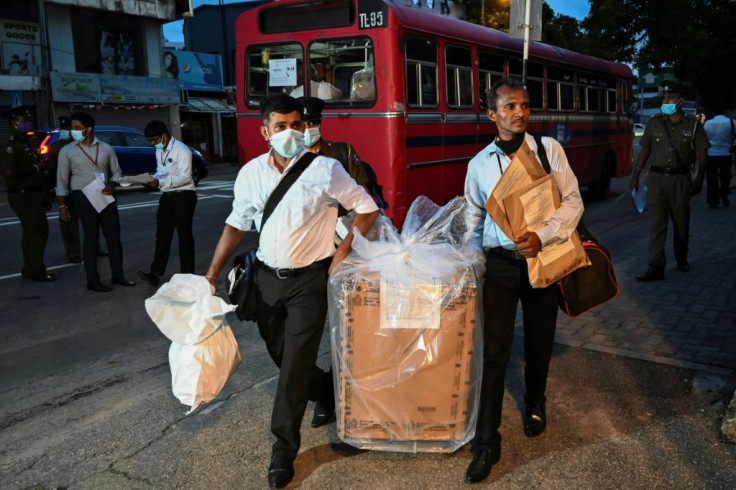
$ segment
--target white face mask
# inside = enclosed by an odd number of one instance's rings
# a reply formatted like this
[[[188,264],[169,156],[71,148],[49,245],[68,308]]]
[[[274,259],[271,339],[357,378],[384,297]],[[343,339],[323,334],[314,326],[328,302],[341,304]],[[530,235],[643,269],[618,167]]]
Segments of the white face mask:
[[[307,128],[304,133],[304,142],[305,146],[310,147],[317,143],[321,137],[320,132],[320,126],[312,128]]]
[[[282,156],[286,158],[292,158],[298,154],[299,154],[304,145],[304,133],[291,129],[287,129],[269,136],[270,143],[274,150]]]

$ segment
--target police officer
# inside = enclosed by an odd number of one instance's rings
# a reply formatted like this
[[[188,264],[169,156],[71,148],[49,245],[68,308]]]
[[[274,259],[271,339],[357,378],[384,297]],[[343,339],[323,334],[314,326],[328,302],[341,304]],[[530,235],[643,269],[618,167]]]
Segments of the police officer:
[[[690,198],[701,191],[705,175],[705,167],[709,143],[701,124],[695,116],[684,114],[682,109],[683,99],[683,88],[674,82],[663,82],[660,90],[663,94],[662,113],[650,118],[640,142],[642,149],[632,176],[630,187],[638,190],[640,174],[646,164],[650,164],[647,180],[647,204],[650,210],[651,221],[647,271],[642,276],[636,276],[637,281],[644,282],[664,279],[664,271],[666,262],[664,249],[670,215],[674,228],[674,250],[678,271],[687,272],[690,267],[687,259],[690,215]],[[697,161],[697,173],[693,180],[690,167]]]
[[[78,217],[75,212],[70,212],[70,221],[65,221],[59,218],[59,227],[67,258],[70,263],[82,263],[81,246]],[[73,141],[70,134],[71,128],[71,119],[65,115],[58,118],[60,128],[59,135],[59,139],[50,145],[50,154],[48,160],[48,172],[51,178],[51,183],[55,188],[56,180],[56,171],[58,164],[58,158],[60,150],[65,146]]]
[[[49,231],[46,215],[48,182],[45,172],[46,163],[41,160],[36,150],[31,146],[29,134],[33,134],[33,126],[30,114],[26,107],[17,107],[4,113],[9,118],[10,134],[9,139],[3,143],[0,155],[0,167],[7,186],[9,204],[21,222],[22,234],[23,267],[21,272],[23,278],[44,282],[56,281],[55,274],[47,272],[43,257]]]

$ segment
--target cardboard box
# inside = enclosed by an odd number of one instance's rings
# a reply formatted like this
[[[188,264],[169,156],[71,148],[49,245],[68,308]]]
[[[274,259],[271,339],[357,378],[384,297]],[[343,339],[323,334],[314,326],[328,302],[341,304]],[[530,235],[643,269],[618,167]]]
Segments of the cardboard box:
[[[475,322],[476,285],[472,273],[458,276],[466,279],[448,284],[411,285],[413,293],[422,288],[435,294],[439,303],[419,305],[413,312],[421,314],[426,306],[428,315],[438,314],[438,323],[431,320],[425,324],[437,326],[429,328],[403,328],[394,313],[408,305],[399,299],[408,291],[395,291],[390,284],[381,283],[379,272],[363,273],[354,276],[350,287],[344,287],[338,351],[340,358],[338,373],[339,387],[338,436],[349,443],[372,441],[462,441],[468,433],[468,407]],[[382,307],[382,302],[392,304],[391,308]],[[381,449],[395,449],[384,445]]]

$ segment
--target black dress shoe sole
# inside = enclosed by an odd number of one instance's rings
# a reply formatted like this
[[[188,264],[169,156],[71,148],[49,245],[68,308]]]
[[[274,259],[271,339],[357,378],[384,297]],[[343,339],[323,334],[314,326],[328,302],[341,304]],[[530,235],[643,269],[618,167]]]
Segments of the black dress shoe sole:
[[[125,287],[132,287],[136,285],[136,283],[132,281],[114,279],[111,281],[113,285],[117,285]]]
[[[152,273],[148,273],[144,271],[138,271],[138,277],[147,283],[151,286],[157,286],[159,282],[159,278]]]
[[[318,428],[333,422],[336,420],[336,415],[334,411],[330,413],[321,413],[315,412],[310,424],[311,428]]]
[[[480,454],[474,456],[466,471],[464,482],[470,484],[475,484],[480,483],[486,479],[490,474],[492,467],[500,461],[500,449],[490,450],[491,451],[487,462],[482,462],[478,459],[482,457]]]

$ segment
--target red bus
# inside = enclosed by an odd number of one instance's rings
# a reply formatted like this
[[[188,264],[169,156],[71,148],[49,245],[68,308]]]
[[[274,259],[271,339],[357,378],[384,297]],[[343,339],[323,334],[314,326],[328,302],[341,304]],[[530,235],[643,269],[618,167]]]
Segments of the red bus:
[[[389,205],[387,215],[400,225],[411,202],[421,194],[440,204],[462,194],[467,162],[492,140],[496,128],[486,115],[485,94],[490,85],[501,76],[521,77],[523,42],[502,32],[388,0],[283,0],[270,2],[241,14],[236,23],[236,73],[239,158],[241,165],[268,149],[259,132],[261,103],[266,97],[279,93],[318,96],[326,100],[322,126],[324,139],[353,143],[360,156],[374,167]],[[612,177],[630,174],[634,123],[626,112],[632,100],[632,71],[626,66],[536,42],[530,43],[526,78],[532,110],[529,132],[556,138],[564,147],[580,184],[588,187],[589,194],[605,195]],[[327,77],[322,83],[315,79],[312,67],[320,65]]]

